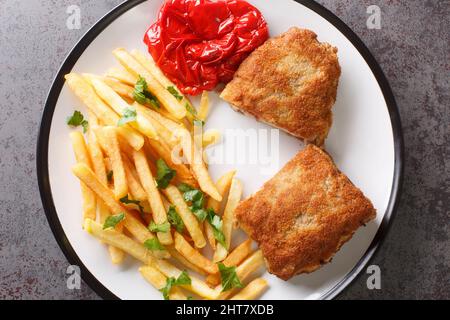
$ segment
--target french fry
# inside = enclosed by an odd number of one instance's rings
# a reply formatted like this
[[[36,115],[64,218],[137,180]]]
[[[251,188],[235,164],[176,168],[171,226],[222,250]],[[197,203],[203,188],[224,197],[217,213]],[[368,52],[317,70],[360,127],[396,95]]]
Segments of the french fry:
[[[94,114],[90,114],[89,117],[90,128],[88,131],[88,148],[93,165],[94,171],[101,182],[106,185],[108,183],[103,155],[101,149],[94,131],[98,126],[98,120]],[[109,250],[111,258],[113,264],[120,264],[124,260],[125,256],[123,251],[115,247],[109,246]],[[97,210],[99,214],[100,221],[103,225],[110,213],[105,203],[99,198],[97,200]],[[117,231],[121,231],[122,224],[120,225]]]
[[[220,292],[220,288],[212,289],[203,281],[191,275],[190,276],[191,280],[191,284],[182,286],[184,288],[204,298],[209,299],[215,299],[219,296]],[[178,278],[182,272],[182,271],[177,268],[170,263],[164,260],[156,260],[155,264],[159,271],[161,271],[165,276],[170,277]]]
[[[97,194],[97,196],[103,200],[110,210],[112,215],[123,213],[125,214],[125,218],[122,222],[124,226],[140,243],[144,243],[146,240],[154,238],[153,234],[136,218],[124,207],[120,203],[116,201],[114,194],[106,185],[102,184],[92,171],[84,164],[80,163],[72,166],[72,172],[93,191]],[[166,258],[170,257],[167,251],[155,251],[153,253],[156,258]]]
[[[94,77],[91,81],[93,86],[97,93],[114,111],[120,115],[123,115],[127,109],[132,109],[132,107],[124,100],[110,87],[106,84],[102,80]],[[141,113],[136,110],[136,114],[137,114],[135,122],[130,122],[131,126],[143,134],[151,138],[158,139],[155,129],[152,124],[147,118],[142,116]]]
[[[234,266],[238,266],[240,264],[249,256],[252,251],[251,247],[252,241],[250,238],[242,243],[231,252],[228,256],[223,262],[224,265],[228,267]],[[220,284],[220,276],[217,274],[211,274],[206,278],[206,282],[211,285],[215,286]]]
[[[193,271],[201,275],[206,276],[208,275],[208,273],[202,269],[193,264],[176,250],[172,247],[168,247],[169,252],[172,257],[173,258],[184,266]]]
[[[183,221],[185,225],[187,230],[192,238],[196,247],[198,248],[202,248],[206,245],[206,241],[204,237],[199,223],[197,219],[188,207],[183,198],[179,190],[173,185],[169,185],[163,192],[172,204],[175,205],[177,211]]]
[[[112,110],[99,98],[90,84],[80,76],[78,74],[70,73],[65,76],[67,85],[83,103],[104,123],[111,126],[116,126],[120,118],[116,113]],[[118,128],[118,133],[126,139],[133,148],[137,150],[141,149],[144,143],[144,139],[142,135],[132,128],[126,125],[124,127]]]
[[[91,161],[86,145],[84,138],[81,132],[75,131],[77,132],[72,132],[70,136],[72,141],[73,148],[77,162],[82,163],[91,168],[92,166]],[[81,190],[83,201],[82,200],[83,214],[83,220],[88,218],[96,220],[96,202],[95,195],[84,183],[80,183]]]
[[[120,249],[124,251],[145,264],[153,264],[155,259],[151,252],[142,245],[136,242],[130,238],[119,232],[114,229],[103,229],[102,225],[101,225],[90,219],[86,219],[84,226],[86,231],[97,238],[105,243]]]
[[[182,255],[191,263],[210,274],[218,274],[218,267],[210,261],[199,252],[192,247],[186,239],[182,235],[175,231],[174,236],[174,246],[177,251]]]
[[[267,281],[266,280],[261,278],[257,278],[251,282],[241,291],[230,299],[231,300],[255,300],[261,296],[268,287]]]
[[[165,88],[171,87],[172,86],[176,88],[175,84],[168,79],[159,68],[156,64],[151,55],[147,54],[145,54],[142,52],[138,50],[133,50],[132,49],[131,54],[142,66],[146,68],[159,83]],[[181,91],[179,95],[182,95]]]
[[[147,198],[152,209],[153,217],[156,224],[161,224],[167,222],[167,214],[164,207],[160,194],[157,188],[144,152],[142,150],[133,152],[133,157],[138,174],[142,185],[147,194]],[[167,245],[172,244],[173,240],[170,232],[158,232],[157,236],[161,243]]]
[[[123,155],[122,157],[127,181],[130,193],[133,198],[134,199],[143,202],[147,200],[147,195],[145,191],[140,183],[138,175],[133,172],[133,165],[130,161],[127,156]]]
[[[159,137],[168,145],[172,148],[173,148],[179,143],[179,139],[178,139],[164,126],[147,112],[148,108],[145,107],[136,102],[132,105],[137,111],[141,113],[142,116],[147,118],[148,121],[152,123],[153,126],[157,132]]]
[[[137,82],[137,78],[133,76],[133,75],[123,68],[119,67],[115,68],[111,68],[107,71],[106,76],[112,78],[116,79],[121,82],[133,87],[136,83]]]
[[[160,290],[166,286],[167,277],[164,275],[157,269],[151,266],[147,265],[148,266],[143,266],[139,268],[141,275],[152,285],[158,290]],[[169,294],[169,300],[187,300],[186,296],[178,287],[173,287]]]
[[[149,89],[158,99],[162,105],[164,107],[175,117],[178,119],[183,119],[186,115],[186,110],[169,91],[160,84],[148,70],[144,67],[131,55],[123,48],[120,48],[113,51],[114,55],[123,66],[129,72],[134,76],[138,77],[139,76],[143,77],[146,81]]]
[[[90,83],[92,86],[93,84],[93,80],[96,79],[101,81],[109,87],[124,99],[133,101],[134,100],[133,91],[134,93],[134,88],[121,82],[109,77],[105,77],[92,74],[84,73],[82,75],[84,79]]]
[[[201,98],[200,107],[198,113],[198,118],[203,121],[206,121],[207,118],[209,113],[210,105],[209,96],[208,91],[203,91]]]
[[[116,201],[128,195],[128,187],[122,157],[120,150],[117,134],[116,127],[104,127],[96,131],[99,142],[103,149],[106,153],[111,161],[114,178],[114,190]]]
[[[250,275],[264,265],[264,261],[263,256],[261,250],[257,250],[240,265],[236,269],[236,273],[241,282],[242,283],[246,283],[245,282]],[[220,300],[225,300],[231,295],[236,292],[236,289],[229,290],[222,293],[222,285],[218,285],[215,289],[221,292],[217,299]]]
[[[215,250],[213,261],[216,262],[224,260],[226,258],[230,245],[233,226],[234,220],[234,212],[239,203],[240,202],[243,190],[241,182],[237,179],[233,177],[230,189],[227,204],[224,211],[223,218],[223,223],[222,230],[225,237],[226,247],[223,247],[219,242],[217,245],[216,252]]]
[[[193,140],[192,136],[190,134],[187,130],[183,130],[179,132],[180,136],[180,141],[184,154],[188,161],[196,177],[200,187],[202,191],[206,193],[214,199],[218,201],[222,201],[222,197],[218,191],[211,178],[209,174],[205,164],[203,160],[202,153],[197,147]]]
[[[220,177],[216,184],[217,189],[220,194],[224,197],[227,193],[231,185],[232,180],[236,173],[236,171],[234,170],[227,173]],[[213,229],[211,225],[206,221],[204,222],[205,232],[208,240],[212,248],[216,250],[216,240],[213,233]],[[220,214],[221,206],[221,202],[218,201],[212,198],[209,198],[207,204],[207,208],[213,209],[215,213]]]
[[[203,134],[203,148],[206,149],[206,148],[218,143],[221,139],[221,134],[218,130],[214,129],[208,129],[210,130],[206,130]]]

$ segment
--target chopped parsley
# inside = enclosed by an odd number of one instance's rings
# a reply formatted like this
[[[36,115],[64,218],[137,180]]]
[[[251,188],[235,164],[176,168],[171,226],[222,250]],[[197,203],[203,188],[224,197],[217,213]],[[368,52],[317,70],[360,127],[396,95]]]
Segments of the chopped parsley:
[[[119,120],[117,125],[120,126],[122,126],[126,124],[127,123],[136,121],[137,115],[137,113],[135,109],[130,108],[126,108],[123,113],[122,117]]]
[[[119,200],[121,203],[126,204],[133,204],[137,206],[142,214],[144,209],[143,207],[140,203],[140,201],[136,200],[129,199],[129,196],[127,195]]]
[[[169,184],[171,180],[175,177],[176,173],[176,171],[170,168],[163,159],[160,159],[156,161],[157,171],[157,179],[156,177],[157,187],[160,189],[166,189]]]
[[[170,224],[171,223],[167,222],[160,224],[156,224],[156,223],[152,221],[148,227],[148,229],[152,232],[160,232],[167,233],[170,229]]]
[[[175,286],[190,285],[191,283],[191,279],[187,273],[186,271],[183,271],[178,278],[170,277],[166,279],[166,286],[159,290],[162,292],[162,293],[165,300],[169,300],[169,296],[171,289]]]
[[[149,250],[154,251],[164,251],[165,249],[156,237],[154,238],[149,239],[144,242],[144,246]]]
[[[180,233],[183,233],[184,229],[184,223],[183,221],[177,212],[174,206],[170,206],[170,207],[167,214],[168,216],[168,220],[173,227]]]
[[[75,110],[77,111],[74,111],[73,115],[69,117],[67,117],[66,122],[69,126],[75,127],[82,126],[83,130],[83,133],[86,133],[88,128],[88,121],[84,119],[84,118],[83,114],[79,111]]]
[[[118,214],[109,216],[105,221],[104,226],[103,224],[103,229],[115,228],[117,225],[118,224],[125,219],[125,215],[124,213],[120,213]]]
[[[145,105],[149,105],[156,109],[160,109],[160,103],[156,97],[148,91],[148,86],[146,81],[143,77],[139,76],[138,80],[136,83],[133,94],[134,99],[140,104]]]
[[[168,89],[167,90],[179,101],[181,101],[183,98],[182,94],[181,96],[180,94],[174,86],[170,86],[166,88]]]
[[[221,278],[222,286],[222,292],[224,292],[234,288],[242,288],[243,286],[239,278],[236,273],[236,267],[234,266],[230,267],[226,267],[223,263],[219,262],[218,265],[219,270]]]

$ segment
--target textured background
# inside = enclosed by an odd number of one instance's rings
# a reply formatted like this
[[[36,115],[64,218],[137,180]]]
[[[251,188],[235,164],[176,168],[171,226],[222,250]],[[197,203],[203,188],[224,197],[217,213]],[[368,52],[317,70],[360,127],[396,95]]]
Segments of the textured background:
[[[450,87],[449,83],[450,61],[449,31],[450,2],[434,0],[320,0],[319,2],[336,14],[360,36],[380,63],[392,87],[401,113],[406,147],[406,163],[403,195],[396,218],[385,241],[373,262],[382,268],[382,289],[371,291],[366,288],[367,275],[363,274],[338,297],[342,299],[421,299],[449,299],[450,261],[449,221],[450,215],[449,193],[450,149],[449,115]],[[98,299],[97,295],[84,283],[81,290],[67,290],[65,273],[68,263],[52,235],[42,208],[36,180],[35,159],[35,146],[40,118],[47,92],[59,66],[68,52],[87,29],[122,0],[0,0],[0,299]],[[80,6],[82,13],[82,30],[67,30],[65,9],[72,4]],[[372,4],[378,5],[382,11],[382,30],[368,30],[366,26],[366,8]]]

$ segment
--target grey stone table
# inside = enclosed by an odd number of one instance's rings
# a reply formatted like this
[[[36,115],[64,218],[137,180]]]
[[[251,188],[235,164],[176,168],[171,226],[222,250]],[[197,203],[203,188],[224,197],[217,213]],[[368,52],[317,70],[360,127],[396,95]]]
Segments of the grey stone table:
[[[388,236],[372,263],[380,266],[382,274],[382,290],[368,290],[366,284],[367,274],[363,274],[338,297],[342,299],[400,299],[407,298],[450,299],[449,281],[450,277],[450,212],[449,195],[450,147],[449,116],[450,88],[450,59],[449,32],[450,2],[434,0],[320,0],[319,2],[332,11],[351,27],[364,41],[383,68],[395,94],[402,118],[406,148],[406,163],[403,195],[396,217]],[[36,179],[35,148],[41,114],[48,89],[59,66],[71,48],[87,29],[122,0],[26,0],[0,0],[0,247],[0,299],[98,299],[97,295],[84,283],[79,290],[67,290],[65,273],[68,263],[52,235],[42,208]],[[74,3],[81,8],[82,23],[80,30],[69,30],[66,26],[66,8]],[[381,8],[381,29],[367,29],[367,7],[374,4]]]

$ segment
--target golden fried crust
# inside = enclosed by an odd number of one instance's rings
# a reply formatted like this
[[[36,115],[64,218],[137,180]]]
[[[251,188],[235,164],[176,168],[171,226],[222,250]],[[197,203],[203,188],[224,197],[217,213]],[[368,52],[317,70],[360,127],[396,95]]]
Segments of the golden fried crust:
[[[279,128],[301,139],[318,145],[322,145],[332,124],[332,116],[331,109],[336,100],[338,82],[341,72],[337,56],[337,49],[328,44],[318,42],[316,34],[311,31],[294,27],[278,37],[270,39],[251,54],[241,65],[235,74],[234,78],[226,87],[220,96],[232,105],[236,110],[253,116],[258,120]]]
[[[265,257],[269,272],[285,280],[297,274],[311,272],[317,269],[323,264],[329,262],[334,255],[346,241],[350,239],[355,231],[362,225],[375,218],[376,212],[371,202],[363,194],[348,178],[337,169],[329,155],[316,146],[308,145],[305,149],[297,154],[279,173],[264,185],[262,189],[239,205],[235,213],[240,225],[260,246]]]

